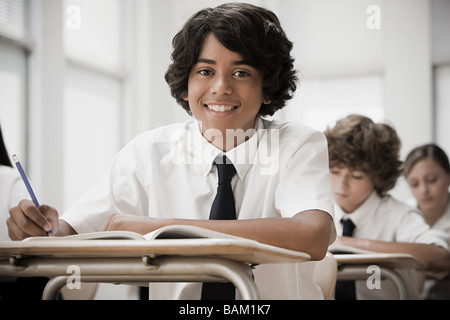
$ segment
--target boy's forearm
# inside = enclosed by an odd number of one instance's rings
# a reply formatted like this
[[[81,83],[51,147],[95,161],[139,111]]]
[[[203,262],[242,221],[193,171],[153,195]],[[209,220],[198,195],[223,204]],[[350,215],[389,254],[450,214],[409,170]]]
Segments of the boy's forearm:
[[[250,239],[267,244],[288,249],[305,252],[311,255],[313,260],[320,260],[325,256],[328,246],[333,225],[331,217],[328,213],[315,210],[301,212],[291,218],[266,218],[243,220],[204,220],[174,219],[168,220],[167,224],[193,225],[215,231]]]
[[[245,238],[254,240],[262,243],[293,250],[304,252],[310,254],[313,260],[319,260],[323,258],[327,251],[334,226],[331,216],[327,213],[319,210],[309,210],[301,212],[290,218],[265,218],[241,220],[207,220],[185,219],[164,219],[126,214],[112,214],[102,230],[125,230],[145,234],[165,226],[172,225],[190,225]]]
[[[446,271],[450,270],[450,254],[446,249],[433,245],[417,243],[395,242],[391,242],[375,240],[364,239],[345,237],[341,237],[340,243],[362,249],[376,252],[393,253],[403,253],[410,254],[416,258],[425,261],[428,265],[428,270],[439,271]]]

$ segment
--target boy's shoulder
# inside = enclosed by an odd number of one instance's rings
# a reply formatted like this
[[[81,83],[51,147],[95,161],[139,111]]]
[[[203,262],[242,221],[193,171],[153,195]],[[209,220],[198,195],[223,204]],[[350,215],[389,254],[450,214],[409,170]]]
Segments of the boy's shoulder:
[[[301,145],[307,141],[319,141],[322,143],[326,143],[326,138],[324,134],[320,131],[298,122],[291,121],[287,121],[273,120],[262,119],[264,125],[264,129],[270,132],[274,130],[278,131],[278,135],[280,142],[284,141],[291,145],[295,141],[297,145]]]
[[[152,143],[168,143],[173,142],[182,135],[191,132],[195,129],[196,125],[195,120],[189,119],[183,122],[182,122],[165,125],[149,130],[138,135],[130,142],[137,145]]]
[[[262,119],[264,125],[264,129],[271,130],[279,130],[280,134],[287,135],[292,135],[298,137],[298,136],[309,135],[316,133],[321,133],[321,132],[308,126],[298,122],[290,121],[270,120],[266,119]]]
[[[269,129],[290,130],[292,130],[300,132],[306,132],[315,131],[314,129],[308,126],[298,122],[290,121],[283,121],[275,119],[267,119],[263,118],[261,119],[264,125],[264,128]]]

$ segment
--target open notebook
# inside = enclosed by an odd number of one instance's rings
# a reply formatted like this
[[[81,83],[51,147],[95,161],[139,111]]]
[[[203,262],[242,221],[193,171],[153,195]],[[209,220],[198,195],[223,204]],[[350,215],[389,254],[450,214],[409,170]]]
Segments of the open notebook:
[[[50,237],[46,236],[42,237],[30,237],[23,240],[24,241],[43,241],[59,239],[62,240],[106,240],[119,239],[123,240],[127,239],[134,240],[174,239],[186,239],[209,238],[232,239],[245,239],[243,238],[198,227],[185,225],[169,225],[171,226],[166,226],[144,235],[128,231],[108,231],[88,233],[59,237]]]

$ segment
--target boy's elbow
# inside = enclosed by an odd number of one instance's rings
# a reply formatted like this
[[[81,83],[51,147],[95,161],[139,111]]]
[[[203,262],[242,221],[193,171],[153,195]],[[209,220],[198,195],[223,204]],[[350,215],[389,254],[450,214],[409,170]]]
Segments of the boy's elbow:
[[[306,233],[308,238],[303,237],[298,241],[296,250],[306,252],[311,256],[311,260],[322,260],[325,256],[328,250],[329,244],[335,239],[331,239],[335,234],[333,220],[329,214],[325,212],[317,210],[308,211],[308,221],[306,224]],[[299,218],[305,213],[298,213]]]
[[[317,241],[315,243],[311,248],[309,251],[310,257],[311,255],[311,260],[313,260],[317,261],[321,260],[325,257],[328,250],[330,238],[331,231],[330,228],[324,228],[324,230],[322,231],[317,231],[316,236]]]
[[[450,271],[450,253],[447,249],[441,248],[439,248],[441,253],[441,259],[438,259],[436,265],[431,264],[430,267],[436,271],[442,272],[446,272]]]

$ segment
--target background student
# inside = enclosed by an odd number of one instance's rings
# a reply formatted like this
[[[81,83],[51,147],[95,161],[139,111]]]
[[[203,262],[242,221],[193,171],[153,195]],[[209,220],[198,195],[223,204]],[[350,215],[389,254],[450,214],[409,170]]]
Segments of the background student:
[[[7,152],[1,128],[0,126],[0,241],[11,241],[9,237],[6,222],[9,216],[8,211],[21,200],[19,199],[30,198],[24,184],[17,170],[13,168],[10,158],[11,155]],[[42,292],[49,278],[42,277],[10,279],[0,277],[0,300],[41,300]]]
[[[291,98],[296,88],[296,75],[291,54],[292,44],[287,38],[275,14],[263,8],[248,4],[232,3],[202,10],[192,16],[173,40],[172,62],[166,74],[166,79],[176,100],[193,118],[183,123],[162,127],[138,136],[115,157],[104,180],[81,199],[59,219],[57,211],[49,206],[34,207],[30,201],[23,201],[12,210],[8,225],[13,239],[19,239],[31,235],[45,235],[51,228],[56,235],[63,235],[104,230],[128,230],[144,234],[166,225],[177,224],[193,225],[255,240],[268,244],[309,253],[313,260],[322,259],[336,236],[333,221],[333,201],[328,182],[328,158],[326,140],[323,134],[303,125],[265,120],[261,116],[272,115]],[[322,298],[321,292],[312,279],[313,263],[258,266],[254,272],[255,280],[263,299],[289,299]],[[216,194],[219,165],[213,164],[224,155],[232,162],[236,172],[230,183],[234,195],[236,219],[224,220],[209,220],[210,212]],[[150,284],[150,299],[198,299],[203,291],[200,284]]]
[[[13,167],[10,159],[11,155],[7,152],[1,128],[0,126],[0,241],[10,241],[6,222],[9,216],[8,212],[13,207],[22,199],[29,198],[26,188],[17,170]]]
[[[414,148],[408,155],[404,164],[404,175],[409,186],[416,201],[417,205],[425,220],[432,229],[441,231],[446,235],[447,243],[450,243],[450,195],[449,191],[450,181],[450,167],[449,160],[446,154],[440,147],[435,144],[427,144]],[[450,299],[450,277],[447,272],[447,277],[440,280],[436,279],[430,279],[426,280],[422,297],[426,299]]]
[[[394,253],[407,253],[427,262],[431,270],[447,270],[450,266],[450,257],[445,239],[437,232],[431,230],[417,210],[393,198],[388,192],[394,187],[401,172],[401,163],[399,159],[400,141],[394,129],[387,124],[375,123],[367,117],[353,114],[336,122],[335,126],[325,131],[329,149],[330,183],[335,201],[335,224],[339,236],[335,243],[372,251]],[[380,290],[368,290],[365,281],[356,281],[356,298],[361,299],[397,299],[396,292],[390,281],[383,280]],[[411,299],[419,298],[424,276],[414,272],[398,270],[406,281]],[[353,223],[353,233],[342,237],[343,229],[349,229]]]

